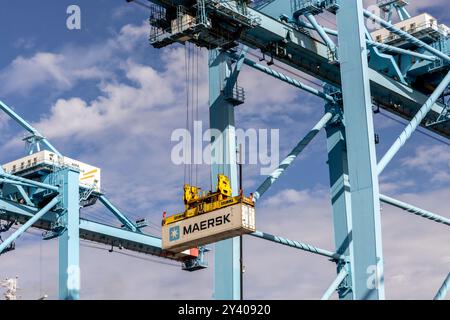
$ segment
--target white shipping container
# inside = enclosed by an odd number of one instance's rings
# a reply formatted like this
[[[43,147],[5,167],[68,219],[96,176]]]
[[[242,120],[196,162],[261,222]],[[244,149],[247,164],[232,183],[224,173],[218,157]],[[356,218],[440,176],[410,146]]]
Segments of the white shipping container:
[[[80,186],[88,188],[92,188],[96,191],[100,192],[101,184],[101,169],[67,157],[61,157],[50,151],[44,150],[8,163],[2,166],[5,172],[12,174],[20,174],[21,172],[37,170],[45,166],[70,167],[80,171],[80,178],[79,176]]]
[[[169,251],[178,252],[195,247],[212,243],[244,234],[251,233],[256,231],[255,222],[255,208],[249,205],[242,203],[223,208],[209,213],[203,214],[174,223],[162,227],[162,248]]]

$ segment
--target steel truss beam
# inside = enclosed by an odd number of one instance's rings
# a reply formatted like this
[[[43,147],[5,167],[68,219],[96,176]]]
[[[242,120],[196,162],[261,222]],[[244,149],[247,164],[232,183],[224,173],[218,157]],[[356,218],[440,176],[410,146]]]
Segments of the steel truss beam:
[[[49,203],[36,213],[25,223],[11,235],[3,242],[0,245],[0,254],[2,253],[4,249],[8,247],[8,246],[18,238],[27,230],[48,212],[60,201],[59,197],[54,197]]]
[[[367,10],[363,10],[364,15],[368,18],[373,20],[378,23],[382,26],[387,30],[403,38],[412,44],[422,48],[434,55],[442,59],[447,62],[450,62],[450,57],[447,55],[429,45],[418,39],[406,32],[396,27],[374,14]]]
[[[299,19],[293,23],[296,23],[301,26],[308,29],[312,30],[316,30],[314,26],[311,24],[307,22],[303,21]],[[327,28],[323,26],[321,26],[324,31],[328,34],[334,36],[338,37],[338,32],[335,30]]]
[[[308,133],[295,147],[289,154],[280,164],[264,181],[257,189],[254,193],[253,199],[256,203],[259,199],[279,178],[287,169],[293,162],[296,158],[308,145],[315,137],[325,126],[330,120],[333,116],[332,112],[327,112]]]
[[[227,82],[227,87],[230,89],[234,88],[237,83],[239,75],[246,58],[245,57],[247,53],[249,48],[247,46],[243,46],[239,55],[236,55],[236,59],[237,61],[235,67],[231,73],[230,76],[229,80]]]
[[[133,242],[134,240],[127,239],[127,237],[135,239],[138,246],[142,248],[144,240],[139,237],[142,236],[148,236],[143,234],[139,234],[137,229],[132,222],[127,219],[121,212],[111,205],[107,205],[101,200],[107,207],[111,211],[123,222],[125,226],[132,231],[128,231],[99,224],[94,223],[90,221],[79,219],[79,215],[74,212],[79,212],[78,201],[75,197],[78,197],[78,181],[75,177],[75,174],[71,175],[69,171],[67,180],[70,180],[64,188],[71,189],[63,192],[65,206],[67,211],[65,219],[68,226],[68,230],[65,237],[60,239],[60,244],[63,248],[59,250],[67,255],[63,257],[64,262],[61,263],[61,267],[67,267],[66,270],[67,276],[62,279],[63,293],[61,296],[67,298],[77,298],[77,287],[71,289],[69,285],[71,283],[69,271],[72,261],[78,267],[78,244],[74,244],[78,241],[78,233],[83,234],[85,238],[91,240],[103,243],[107,243],[113,245],[118,243],[122,247],[122,242],[127,241]],[[327,256],[336,260],[343,260],[345,256],[340,255],[336,253],[329,252],[325,250],[316,248],[311,246],[275,236],[262,233],[263,232],[257,232],[251,236],[254,236],[293,247],[303,250]],[[236,252],[237,247],[235,242],[229,242],[222,246],[220,244],[217,249],[218,255],[215,256],[227,265],[225,269],[216,269],[216,275],[220,274],[219,270],[224,273],[235,272]],[[223,110],[215,110],[211,111],[211,118],[212,126],[219,127],[225,129],[225,128],[234,127],[234,114],[230,112],[229,106],[221,100],[222,96],[219,94],[213,98],[218,98],[218,100],[213,99],[211,108],[219,106],[224,107],[226,116],[224,121],[220,121],[218,115],[223,115]],[[326,77],[335,77],[332,82],[335,84],[339,84],[340,80],[334,73],[329,71],[335,66],[330,66],[323,68],[328,70],[318,72],[323,63],[323,57],[328,56],[323,49],[321,52],[321,57],[309,57],[308,61],[300,61],[303,59],[298,59],[302,68],[312,75],[315,72],[310,69],[312,64],[314,66],[314,59],[320,63],[316,64],[317,72],[323,80],[328,78]],[[377,81],[384,76],[372,71],[367,71],[367,67],[363,64],[362,72],[363,76],[363,82],[362,87],[363,99],[359,99],[366,108],[368,107],[367,94],[369,86],[369,78],[373,86],[383,87]],[[4,108],[4,104],[0,101],[0,105],[9,115],[27,130],[41,139],[45,143],[48,148],[58,154],[60,153],[43,137],[32,127],[27,127],[27,123],[9,108]],[[315,94],[311,89],[297,81],[289,78],[279,73],[275,75],[274,70],[252,63],[254,68],[276,77],[282,80],[319,96],[321,93],[317,91]],[[227,139],[225,156],[229,156],[231,158],[229,163],[227,163],[228,167],[223,171],[229,171],[232,181],[232,185],[237,183],[235,181],[237,175],[235,174],[234,162],[230,162],[236,157],[233,150],[233,133],[225,139]],[[231,288],[231,292],[228,292],[231,287],[223,284],[221,290],[216,291],[216,298],[221,298],[221,295],[235,298],[238,296],[235,292],[236,288],[236,275],[232,274],[231,278],[233,285]],[[300,43],[296,43],[301,47],[300,51],[305,50],[303,53],[307,52],[308,50],[313,51],[320,51],[320,46],[315,46],[315,40],[304,38],[301,39],[294,37],[295,41]],[[277,32],[286,34],[286,30],[288,30],[286,35],[280,38],[276,36],[274,37],[276,41],[289,39],[289,41],[292,41],[292,36],[295,32],[295,30],[289,30],[289,28],[279,28],[280,26],[271,21],[271,28],[267,28],[270,30],[276,30],[276,32],[272,33],[272,37]],[[210,65],[210,74],[214,80],[219,79],[219,83],[221,84],[224,79],[217,77],[217,66],[221,71],[225,71],[224,75],[230,75],[225,59],[220,61],[217,65]],[[348,274],[346,269],[342,268],[339,272],[337,277],[325,294],[324,297],[328,295],[331,296],[332,292],[337,289],[344,279]],[[428,48],[422,43],[414,42],[420,40],[414,39],[408,39],[405,35],[400,32],[401,30],[395,30],[394,26],[389,26],[394,28],[394,33],[397,32],[403,37],[445,60],[449,61],[449,57],[445,55],[440,57],[439,52],[442,56],[444,54],[439,51],[435,52],[431,51],[432,47]],[[41,212],[45,207],[42,210],[35,214],[32,218],[28,218],[27,222],[21,227],[25,227],[28,223],[29,227],[35,224],[39,223],[39,218],[44,216],[50,209],[43,213]],[[321,36],[328,45],[332,47],[328,40],[330,40],[328,36],[325,34],[326,30],[324,30],[315,22],[308,18],[312,24],[312,26],[316,25],[315,29],[321,34]],[[249,45],[253,45],[253,47],[257,47],[257,40],[252,33],[253,31],[244,33],[244,37]],[[409,97],[416,93],[409,90],[396,89],[393,93]],[[373,169],[373,157],[370,150],[373,145],[369,140],[368,147],[369,145],[369,159],[370,165],[369,167]],[[349,35],[349,28],[340,26],[340,33],[344,34],[344,38]],[[360,208],[361,203],[360,199],[367,199],[366,195],[359,197],[358,201],[353,201],[354,207]],[[348,94],[348,88],[346,88],[345,79],[346,75],[342,75],[344,96]],[[431,104],[428,108],[428,110],[436,108],[436,101],[431,101],[431,103],[428,99],[426,104]],[[378,244],[382,244],[379,239],[378,230],[375,230],[375,236],[377,244],[375,250],[377,252]],[[350,159],[350,175],[352,175],[353,166],[356,167],[354,159]],[[15,176],[7,177],[2,171],[0,167],[0,172],[5,179],[1,181],[8,183],[10,178]],[[373,195],[377,195],[377,190],[371,191],[372,195],[369,198],[371,207],[372,205]],[[213,93],[217,88],[217,84],[212,84],[210,79],[210,88]],[[158,243],[152,239],[152,242],[149,246],[153,248],[158,248]],[[378,219],[376,205],[373,205],[374,208],[370,208],[371,211],[375,212],[375,220]],[[378,186],[376,179],[371,171],[371,178],[377,183],[373,183],[372,186],[377,188]],[[20,186],[21,184],[30,183],[15,179],[15,184]],[[377,294],[379,298],[383,296],[382,288],[375,288],[379,291]],[[292,57],[284,61],[291,65],[294,65]],[[365,128],[364,133],[365,135],[368,131],[370,137],[371,130],[369,123],[369,128]],[[353,156],[355,150],[350,150],[349,155],[349,159]],[[340,13],[343,16],[350,15],[352,14],[348,9],[345,14]],[[77,251],[71,256],[67,256],[68,253],[73,250]],[[357,118],[357,115],[351,111],[352,116],[348,118]],[[424,55],[423,59],[428,60],[434,59]],[[318,131],[325,126],[329,119],[324,123],[323,123]],[[364,40],[360,38],[361,42],[359,45],[363,44],[360,48],[364,46]],[[245,58],[241,57],[239,63],[245,62]],[[445,291],[447,290],[448,280],[448,276],[443,286],[447,283]],[[261,23],[261,27],[266,22],[268,22],[267,17],[263,18],[267,20]],[[361,38],[361,25],[359,25],[359,35]],[[375,229],[378,229],[378,222],[375,221]],[[382,261],[382,256],[377,254],[377,258]],[[216,51],[214,52],[218,55],[213,58],[216,58],[221,55]],[[368,297],[371,298],[372,293],[368,292]],[[328,99],[326,95],[321,96],[326,100]],[[359,242],[358,236],[361,236],[357,234],[356,235],[357,242]],[[390,81],[390,79],[384,78],[383,81]],[[359,286],[360,278],[355,285]],[[259,29],[260,32],[262,30],[259,26],[254,29]],[[34,222],[33,220],[35,216],[39,216]],[[383,22],[385,27],[390,24]],[[237,190],[236,186],[233,186],[233,190]],[[351,275],[355,275],[355,271],[353,270]],[[75,289],[73,293],[68,292],[73,289]],[[0,208],[3,202],[0,199]],[[41,187],[48,186],[43,183]],[[39,187],[35,182],[34,187]],[[227,262],[232,262],[230,267]],[[341,28],[345,30],[345,32],[341,32]],[[219,170],[216,165],[215,171]],[[306,145],[298,152],[300,153]],[[0,211],[0,218],[2,218],[2,214]],[[374,79],[370,75],[375,75]],[[392,95],[388,98],[392,100]],[[353,144],[350,140],[348,144]],[[223,89],[219,84],[220,90]],[[329,113],[328,113],[323,117],[325,118]],[[317,131],[311,139],[317,134]],[[341,69],[345,69],[344,65]],[[441,106],[437,105],[437,109]],[[420,125],[420,121],[416,126]],[[358,184],[357,188],[361,188]],[[352,263],[356,262],[352,259]],[[351,186],[354,188],[355,184]],[[9,203],[10,207],[11,209],[11,203]],[[31,213],[33,210],[29,209]],[[346,62],[344,57],[344,63]],[[286,167],[290,164],[290,161]],[[271,181],[272,184],[275,181]],[[84,224],[84,230],[82,227]],[[127,234],[123,234],[124,231]],[[292,162],[295,157],[291,160]],[[357,190],[359,193],[360,189]],[[75,207],[75,202],[76,204],[76,210]],[[400,15],[404,13],[399,13]],[[133,238],[138,237],[138,239]],[[346,106],[348,108],[347,103]]]
[[[371,46],[374,46],[388,51],[397,53],[411,56],[416,57],[420,59],[431,61],[433,62],[440,59],[434,56],[422,54],[414,51],[404,49],[389,45],[378,42],[372,40],[366,39],[366,43]],[[322,26],[323,31],[326,33],[333,36],[338,37],[338,31],[330,29]],[[297,23],[302,26],[315,31],[315,27],[312,25],[303,21],[299,20]]]
[[[292,25],[279,20],[279,14],[273,17],[269,16],[273,10],[278,12],[281,7],[272,4],[269,9],[265,8],[263,13],[255,9],[247,8],[247,14],[260,22],[256,27],[241,32],[238,42],[251,48],[267,52],[269,45],[275,43],[282,43],[286,50],[284,55],[273,56],[278,60],[299,70],[337,87],[341,85],[339,65],[329,63],[329,51],[326,45]],[[370,69],[369,76],[374,102],[383,108],[404,118],[410,120],[414,114],[427,98],[418,91],[393,79],[374,70]],[[427,129],[446,137],[450,137],[450,126],[444,124]],[[442,111],[442,105],[436,103],[432,109],[431,119],[437,118]],[[155,1],[158,5],[162,5],[167,8],[174,8],[172,1],[166,0]],[[232,8],[237,6],[236,1],[230,1],[227,7]]]
[[[325,100],[329,102],[334,102],[334,98],[331,96],[325,93],[305,84],[282,73],[270,68],[252,61],[251,59],[245,58],[244,63],[248,66],[252,68],[260,71],[282,81],[292,85],[307,92],[312,94]]]
[[[123,229],[80,218],[79,223],[80,239],[87,240],[116,247],[120,247],[132,251],[156,256],[178,261],[183,261],[197,258],[186,252],[176,254],[162,250],[162,246],[160,238],[143,233],[137,233]],[[0,200],[0,220],[11,221],[16,221],[21,224],[25,223],[37,213],[40,209],[19,204],[12,201]],[[32,227],[44,230],[51,230],[59,215],[55,212],[49,211],[34,223]]]
[[[16,181],[22,183],[26,186],[28,185],[33,187],[46,189],[51,190],[56,192],[60,192],[58,187],[28,179],[13,175],[3,172],[4,173],[0,173],[0,177],[6,178],[6,180],[2,181],[8,183],[8,180]]]
[[[322,27],[316,20],[314,16],[310,13],[305,13],[304,15],[308,20],[317,32],[322,39],[327,45],[329,49],[333,54],[334,55],[336,51],[336,45],[334,42],[328,35]]]
[[[105,195],[100,195],[98,198],[103,205],[111,212],[112,212],[117,219],[128,229],[133,232],[137,232],[139,233],[141,232],[132,221],[127,218],[117,207],[113,205]]]
[[[9,184],[17,186],[33,187],[37,187],[36,186],[23,182],[21,182],[4,178],[0,178],[0,183]],[[3,168],[1,173],[0,171],[0,177],[2,174],[3,170]]]
[[[365,41],[366,37],[363,16],[363,0],[350,1],[339,0],[340,8],[337,13],[337,21],[339,36],[339,54],[342,83],[346,144],[348,168],[348,177],[350,182],[351,208],[347,214],[351,214],[352,228],[349,236],[350,256],[350,274],[354,299],[361,300],[373,300],[384,299],[384,283],[379,194],[378,176],[376,170],[376,156],[374,136],[372,102],[369,80],[368,53]],[[369,281],[369,276],[373,276],[374,281]]]
[[[344,268],[342,268],[335,279],[331,284],[322,297],[321,300],[329,300],[332,295],[338,288],[344,280],[348,275],[348,273],[346,269]]]
[[[449,273],[443,283],[439,290],[434,298],[434,300],[441,300],[445,299],[450,287],[450,273]]]
[[[249,13],[256,17],[261,18],[261,24],[257,27],[246,32],[242,35],[240,41],[252,48],[264,50],[266,45],[262,42],[266,37],[257,37],[263,34],[274,41],[286,41],[287,45],[288,53],[292,53],[292,58],[280,57],[276,58],[283,62],[332,85],[340,87],[341,83],[339,75],[340,71],[338,65],[332,65],[328,63],[328,51],[326,46],[313,38],[298,31],[288,24],[278,21],[259,12],[253,9],[249,9]],[[374,103],[378,104],[383,108],[390,112],[394,113],[405,119],[410,120],[427,98],[425,95],[378,72],[369,68],[369,77]],[[447,138],[450,138],[450,126],[443,124],[442,125],[428,129]],[[443,109],[443,105],[435,103],[432,108],[432,119],[437,118],[441,113]],[[331,35],[337,35],[334,30],[323,29]],[[309,27],[314,28],[310,23]]]
[[[0,109],[2,110],[9,116],[19,124],[20,126],[33,135],[39,137],[41,142],[51,151],[60,156],[62,156],[61,155],[57,149],[43,136],[33,127],[26,121],[15,112],[8,106],[3,102],[0,99]]]
[[[217,174],[222,173],[229,177],[234,196],[238,195],[239,190],[237,176],[235,123],[234,108],[233,104],[226,100],[223,89],[227,87],[231,74],[231,67],[232,61],[228,54],[217,49],[209,50],[209,83],[210,105],[209,109],[210,119],[210,128],[221,132],[221,137],[212,137],[211,146],[212,153],[211,156],[211,182],[213,190],[216,188],[217,180]],[[239,237],[232,238],[215,243],[214,284],[214,298],[220,300],[226,299],[231,300],[241,300],[241,266],[240,262],[241,244]]]
[[[374,46],[388,51],[397,53],[411,56],[416,57],[420,59],[431,61],[435,61],[439,59],[438,57],[431,55],[422,54],[414,51],[408,50],[393,46],[374,41],[372,40],[366,39],[366,43],[371,46]],[[300,20],[296,23],[308,29],[315,30],[314,26],[306,22]],[[327,34],[338,37],[338,31],[330,29],[322,26],[322,28]]]
[[[368,45],[376,47],[388,51],[410,56],[425,60],[434,62],[435,61],[440,59],[434,56],[423,54],[409,50],[404,49],[374,41],[370,40],[365,40]]]
[[[442,94],[447,88],[450,82],[450,71],[439,85],[413,118],[390,148],[382,158],[378,164],[378,174],[381,174],[387,165],[394,157],[403,146],[424,119],[433,106]]]

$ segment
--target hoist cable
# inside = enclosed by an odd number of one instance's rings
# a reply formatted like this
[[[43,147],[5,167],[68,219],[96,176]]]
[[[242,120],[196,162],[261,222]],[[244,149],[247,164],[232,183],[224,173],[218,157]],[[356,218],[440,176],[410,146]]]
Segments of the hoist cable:
[[[196,116],[195,114],[196,121],[199,121],[199,56],[200,50],[201,49],[197,48],[196,57]],[[198,166],[198,162],[195,162],[195,181],[196,187],[198,184],[198,172],[199,168]],[[199,147],[201,151],[202,149],[202,145],[198,146],[196,147]],[[196,159],[197,161],[201,159]],[[200,140],[198,141],[202,141],[204,140]]]
[[[194,73],[195,67],[195,45],[191,44],[191,137],[193,137],[194,123],[194,102],[195,98],[194,91],[194,81],[195,71]],[[191,184],[195,183],[194,182],[193,177],[194,173],[193,156],[193,142],[191,138]]]
[[[185,72],[186,102],[186,129],[188,132],[189,128],[189,93],[188,82],[189,84],[188,77],[188,49],[186,45],[185,46]],[[187,156],[187,137],[185,137],[184,150],[184,184],[186,184],[187,172],[188,167],[187,166],[188,161]]]

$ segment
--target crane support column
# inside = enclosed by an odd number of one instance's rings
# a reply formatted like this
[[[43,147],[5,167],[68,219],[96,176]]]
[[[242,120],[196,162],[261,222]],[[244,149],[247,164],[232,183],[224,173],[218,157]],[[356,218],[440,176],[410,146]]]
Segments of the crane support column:
[[[32,217],[24,224],[11,235],[10,237],[0,244],[0,254],[10,245],[18,238],[28,229],[57,204],[59,200],[58,197],[56,197],[53,199],[44,207]]]
[[[349,257],[353,251],[352,246],[350,246],[350,237],[352,229],[352,220],[350,187],[348,175],[348,167],[345,134],[345,128],[341,120],[329,122],[326,128],[327,138],[328,159],[331,197],[333,212],[334,235],[336,250],[336,254],[341,254]],[[352,290],[338,290],[339,298],[345,300],[349,300],[354,298]],[[338,263],[337,268],[339,274],[346,266]],[[351,279],[348,279],[349,286]]]
[[[59,172],[61,183],[63,208],[62,223],[66,228],[59,238],[59,300],[75,300],[79,299],[80,279],[79,256],[79,222],[79,172],[69,169],[65,169]]]
[[[367,299],[371,300],[384,299],[383,266],[378,178],[374,134],[372,108],[367,58],[368,54],[365,39],[365,29],[363,15],[363,0],[347,1],[341,0],[337,16],[339,39],[339,51],[344,109],[345,127],[351,200],[352,231],[348,235],[350,246],[350,261],[352,290],[355,299]]]
[[[231,60],[227,54],[216,49],[209,51],[209,82],[210,104],[210,128],[214,131],[220,132],[219,136],[212,135],[211,161],[212,183],[213,191],[216,187],[217,174],[222,173],[229,178],[234,197],[239,194],[237,175],[235,130],[235,124],[234,107],[232,103],[227,101],[224,91],[231,73]],[[241,292],[240,241],[239,236],[216,243],[215,247],[214,270],[214,298],[220,300],[237,300],[241,299]]]

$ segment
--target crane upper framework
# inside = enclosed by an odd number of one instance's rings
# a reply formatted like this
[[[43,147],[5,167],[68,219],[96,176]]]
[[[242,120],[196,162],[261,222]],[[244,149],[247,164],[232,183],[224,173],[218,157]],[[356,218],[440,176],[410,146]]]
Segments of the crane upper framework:
[[[380,212],[380,201],[439,223],[450,225],[450,219],[379,193],[378,177],[419,126],[445,139],[450,139],[450,106],[449,101],[450,65],[448,28],[426,13],[412,18],[407,10],[408,1],[392,0],[378,1],[380,16],[363,8],[362,0],[351,1],[337,0],[150,0],[138,2],[150,10],[150,44],[158,49],[176,43],[191,43],[209,49],[210,127],[222,131],[225,152],[213,155],[212,178],[221,173],[228,177],[235,198],[238,188],[234,130],[224,130],[235,126],[234,107],[245,103],[245,89],[236,85],[243,64],[324,99],[325,114],[280,164],[278,168],[262,182],[253,195],[254,203],[259,200],[322,129],[326,130],[334,229],[335,250],[331,251],[259,231],[249,234],[255,237],[327,257],[336,264],[337,276],[322,298],[327,300],[336,291],[341,299],[385,299]],[[208,250],[202,247],[178,253],[162,250],[161,239],[145,234],[141,229],[144,224],[131,221],[97,187],[79,183],[80,169],[64,162],[44,166],[37,162],[22,170],[0,169],[0,219],[6,222],[0,231],[7,231],[15,222],[23,225],[0,245],[1,256],[14,248],[14,241],[29,227],[44,229],[46,239],[59,237],[60,299],[75,299],[79,297],[79,286],[67,285],[79,282],[79,242],[80,238],[183,262],[184,269],[191,271],[206,268],[205,254]],[[242,272],[240,262],[241,243],[237,237],[215,243],[215,297],[219,299],[241,299]],[[408,120],[408,125],[377,164],[372,114],[380,109]],[[47,139],[5,104],[1,101],[0,108],[31,134],[27,138],[31,154],[42,146],[55,156],[63,157]],[[100,201],[124,226],[119,228],[79,218],[79,210]],[[315,88],[270,67],[276,61],[323,81],[323,88]],[[325,12],[336,17],[337,30],[324,27],[319,20]],[[448,275],[435,298],[444,299],[450,281]],[[263,58],[258,62],[249,58],[249,50],[258,50]],[[393,13],[398,15],[399,22],[392,25]],[[369,31],[366,21],[377,27]],[[270,59],[267,64],[261,63],[266,57]]]

